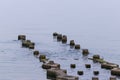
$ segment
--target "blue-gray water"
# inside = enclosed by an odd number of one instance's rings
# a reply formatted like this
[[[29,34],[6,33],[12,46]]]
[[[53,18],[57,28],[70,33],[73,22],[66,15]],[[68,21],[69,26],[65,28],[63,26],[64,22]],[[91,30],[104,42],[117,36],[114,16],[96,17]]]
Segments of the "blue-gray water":
[[[76,71],[81,69],[85,71],[86,72],[84,76],[80,76],[80,79],[85,80],[90,80],[93,75],[92,72],[95,68],[95,70],[99,70],[101,71],[100,76],[99,74],[100,80],[108,80],[108,79],[110,75],[110,71],[106,70],[100,70],[100,66],[99,64],[94,64],[90,61],[85,60],[82,56],[79,51],[70,50],[69,46],[60,44],[54,40],[53,41],[52,33],[54,32],[58,32],[64,34],[68,36],[68,41],[72,39],[74,39],[76,43],[80,44],[82,48],[88,48],[91,54],[99,54],[106,60],[110,62],[116,63],[120,65],[120,57],[119,59],[120,53],[120,36],[119,38],[120,31],[119,33],[120,27],[120,1],[118,0],[99,0],[101,1],[93,0],[39,0],[0,0],[0,80],[47,80],[46,77],[46,71],[42,69],[41,68],[42,63],[38,62],[40,61],[34,57],[31,50],[27,49],[21,48],[20,44],[21,44],[17,39],[17,35],[22,34],[23,34],[27,35],[27,39],[29,39],[35,42],[36,46],[35,50],[39,50],[42,53],[47,55],[51,60],[55,60],[55,62],[61,63],[61,67],[68,70],[68,74],[77,75]],[[84,68],[84,63],[89,63],[93,64],[92,70],[88,70]],[[76,69],[74,70],[69,68],[69,63],[74,63],[78,64]],[[75,58],[79,58],[79,60],[74,60]],[[88,77],[85,76],[87,75]]]

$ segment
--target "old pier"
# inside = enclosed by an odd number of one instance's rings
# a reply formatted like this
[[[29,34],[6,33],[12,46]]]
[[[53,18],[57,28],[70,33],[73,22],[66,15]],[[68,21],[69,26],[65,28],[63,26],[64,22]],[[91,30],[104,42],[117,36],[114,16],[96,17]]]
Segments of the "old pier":
[[[36,58],[40,59],[39,60],[42,64],[41,68],[45,69],[46,71],[46,77],[47,79],[56,80],[82,80],[78,78],[80,77],[79,76],[85,75],[85,74],[84,70],[79,70],[75,73],[79,74],[75,76],[76,75],[68,75],[70,74],[66,72],[68,72],[67,69],[63,69],[61,68],[61,64],[59,63],[55,63],[55,61],[51,60],[48,59],[46,55],[40,53],[39,50],[34,50],[35,48],[35,43],[30,40],[28,40],[26,39],[26,35],[18,35],[18,40],[21,40],[21,46],[24,48],[32,49],[33,50],[33,54]],[[69,43],[70,48],[80,51],[80,54],[84,55],[82,56],[87,56],[86,60],[87,58],[87,60],[91,60],[95,63],[94,64],[99,63],[101,65],[101,69],[106,69],[111,71],[111,77],[110,75],[109,80],[117,80],[117,76],[120,76],[120,69],[118,64],[112,63],[105,60],[100,57],[100,55],[96,54],[91,54],[93,55],[92,57],[88,57],[88,56],[90,53],[88,49],[82,49],[81,45],[80,44],[76,44],[74,40],[70,40]],[[69,45],[67,43],[68,39],[66,35],[63,35],[56,32],[54,32],[53,35],[54,39],[56,39],[56,41],[61,42],[63,44]],[[92,78],[88,80],[99,80],[98,74],[99,75],[101,74],[100,71],[94,69],[93,71],[93,75],[95,75],[90,77]],[[91,69],[92,65],[92,64],[86,64],[85,62],[84,66],[81,67],[85,67],[87,69]],[[69,64],[71,69],[76,69],[76,68],[78,64],[72,63],[74,64]],[[86,76],[87,78],[87,75]]]

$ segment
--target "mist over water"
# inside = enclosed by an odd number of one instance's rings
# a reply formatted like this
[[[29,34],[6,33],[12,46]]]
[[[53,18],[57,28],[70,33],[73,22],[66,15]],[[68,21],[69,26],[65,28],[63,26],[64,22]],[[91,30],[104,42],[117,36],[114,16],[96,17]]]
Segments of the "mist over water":
[[[0,75],[0,80],[16,80],[15,77],[18,80],[24,79],[27,80],[35,80],[39,79],[43,80],[41,76],[45,79],[45,73],[40,67],[41,63],[32,55],[32,51],[31,51],[21,48],[20,44],[21,43],[13,40],[17,40],[17,35],[22,34],[28,35],[27,36],[27,38],[32,40],[36,43],[36,49],[40,50],[42,53],[46,53],[46,55],[51,55],[49,56],[53,57],[51,54],[63,52],[62,55],[58,54],[61,56],[68,53],[69,48],[62,45],[58,43],[53,42],[52,35],[53,32],[58,32],[64,34],[68,36],[68,41],[72,39],[74,39],[76,43],[80,44],[82,48],[87,48],[93,54],[99,54],[106,60],[120,65],[120,57],[119,59],[120,53],[120,36],[119,38],[120,31],[119,33],[120,27],[120,0],[99,0],[101,1],[93,0],[0,0],[0,38],[1,36],[0,43],[0,70],[1,68]],[[64,66],[68,65],[67,63],[66,65],[62,65]],[[77,54],[75,55],[79,55],[79,53]],[[58,55],[54,55],[54,56],[58,56]],[[40,72],[43,71],[42,73]]]

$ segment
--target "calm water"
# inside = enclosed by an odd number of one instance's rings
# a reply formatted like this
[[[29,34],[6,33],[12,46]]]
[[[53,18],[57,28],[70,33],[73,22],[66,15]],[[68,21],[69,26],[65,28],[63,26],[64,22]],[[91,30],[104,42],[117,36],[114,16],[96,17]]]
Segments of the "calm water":
[[[83,0],[85,1],[77,0],[76,1],[70,0],[33,0],[4,0],[0,0],[0,80],[47,80],[46,77],[46,71],[42,69],[41,68],[42,63],[38,62],[40,61],[34,57],[32,53],[34,51],[27,49],[21,48],[21,44],[17,39],[17,35],[22,34],[23,34],[27,35],[27,39],[29,39],[35,42],[36,43],[36,47],[35,49],[40,51],[42,54],[46,54],[48,58],[58,63],[61,63],[61,67],[68,70],[68,74],[75,75],[77,75],[77,70],[81,70],[85,71],[85,75],[81,76],[80,75],[80,79],[85,80],[90,80],[93,75],[92,72],[94,70],[100,70],[100,74],[99,76],[100,80],[108,80],[108,79],[110,75],[110,71],[102,69],[101,71],[100,66],[99,64],[94,64],[90,61],[87,60],[83,57],[82,56],[80,51],[71,50],[68,45],[64,45],[55,41],[52,36],[53,31],[54,32],[58,32],[64,34],[68,36],[68,41],[72,39],[74,39],[76,43],[80,44],[82,48],[86,48],[90,50],[91,55],[88,56],[92,56],[92,54],[99,54],[106,60],[120,65],[120,57],[119,59],[120,53],[120,36],[119,38],[120,31],[119,33],[120,27],[120,1],[118,0],[102,0],[98,1],[94,0]],[[92,67],[90,70],[85,69],[84,65],[85,63],[89,63],[93,64]],[[77,68],[75,69],[70,69],[69,66],[72,62],[77,64]],[[78,60],[74,60],[75,58],[80,59]],[[85,76],[88,75],[88,77]]]

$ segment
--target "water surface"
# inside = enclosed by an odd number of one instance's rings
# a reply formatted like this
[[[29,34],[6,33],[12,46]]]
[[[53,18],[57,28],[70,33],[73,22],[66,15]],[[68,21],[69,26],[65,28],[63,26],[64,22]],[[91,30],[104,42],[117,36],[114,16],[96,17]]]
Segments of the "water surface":
[[[120,57],[119,59],[120,53],[120,40],[119,35],[120,25],[119,20],[120,22],[120,10],[119,12],[120,5],[120,1],[118,0],[102,0],[98,1],[94,0],[84,0],[86,1],[78,0],[75,1],[71,0],[33,0],[5,0],[1,0],[0,3],[0,38],[1,36],[0,43],[0,80],[35,80],[46,80],[46,71],[40,68],[42,64],[39,60],[34,57],[31,50],[27,49],[21,48],[20,44],[21,44],[17,39],[17,35],[22,34],[23,34],[27,35],[27,39],[29,39],[35,42],[36,44],[36,50],[38,50],[42,53],[47,55],[50,59],[60,63],[61,63],[63,69],[68,69],[69,73],[69,74],[76,75],[76,71],[80,69],[79,67],[82,67],[82,69],[89,73],[85,73],[86,75],[90,73],[92,73],[92,72],[94,68],[99,70],[100,66],[99,64],[91,69],[90,71],[86,71],[87,70],[83,67],[85,63],[93,63],[90,61],[84,60],[82,56],[79,51],[70,50],[69,46],[60,44],[54,40],[53,41],[52,33],[54,32],[58,32],[64,34],[68,36],[68,41],[72,39],[74,39],[76,43],[80,44],[83,50],[83,48],[85,48],[89,49],[90,53],[93,54],[99,54],[106,60],[120,65]],[[110,72],[106,70],[101,71],[101,75],[99,75],[101,79],[102,80],[106,80],[110,76]],[[68,67],[70,63],[75,63],[79,64],[77,68],[78,69],[72,70]],[[85,76],[80,77],[84,80],[86,80]],[[79,60],[74,60],[74,58],[79,58]],[[88,78],[92,78],[90,77],[94,75],[89,75]],[[106,77],[102,77],[106,75],[108,76]],[[64,60],[65,64],[63,62]],[[95,65],[97,64],[92,64]]]

